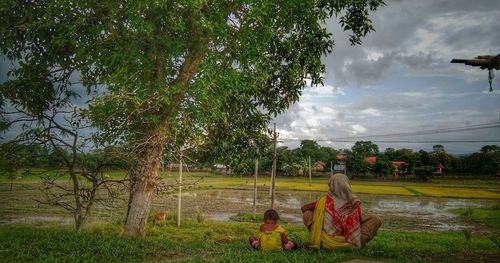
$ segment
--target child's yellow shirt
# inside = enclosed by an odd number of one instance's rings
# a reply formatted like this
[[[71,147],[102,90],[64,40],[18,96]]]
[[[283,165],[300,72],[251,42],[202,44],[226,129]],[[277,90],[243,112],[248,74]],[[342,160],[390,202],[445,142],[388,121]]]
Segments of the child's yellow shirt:
[[[282,244],[281,234],[285,234],[285,230],[282,227],[278,225],[278,226],[275,230],[271,231],[261,232],[259,234],[259,239],[261,248],[265,251],[272,250],[281,250],[283,249]]]

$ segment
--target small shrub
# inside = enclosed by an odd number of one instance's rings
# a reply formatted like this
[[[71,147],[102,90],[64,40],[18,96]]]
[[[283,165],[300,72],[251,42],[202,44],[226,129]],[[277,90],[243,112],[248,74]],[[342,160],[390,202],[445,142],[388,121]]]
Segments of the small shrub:
[[[424,182],[428,181],[430,176],[431,176],[433,171],[433,167],[429,166],[422,166],[420,167],[415,167],[413,171],[414,171],[415,176],[420,180]]]
[[[474,210],[472,208],[468,207],[469,208],[466,208],[462,214],[462,216],[464,216],[470,218],[472,217]]]
[[[463,232],[465,240],[465,251],[466,253],[470,253],[472,244],[471,238],[472,236],[471,230],[469,229],[465,229],[461,232]]]
[[[205,220],[205,218],[202,212],[198,211],[196,217],[197,222],[200,223],[204,222]]]
[[[294,176],[298,175],[301,169],[302,169],[302,165],[297,163],[294,163],[290,164],[284,164],[282,168],[284,176]]]
[[[214,235],[214,232],[210,230],[206,230],[208,231],[204,231],[203,234],[203,240],[208,241],[206,240],[210,240]]]
[[[234,231],[234,233],[244,234],[249,235],[251,233],[247,227],[243,225],[236,224],[232,226],[232,227]]]

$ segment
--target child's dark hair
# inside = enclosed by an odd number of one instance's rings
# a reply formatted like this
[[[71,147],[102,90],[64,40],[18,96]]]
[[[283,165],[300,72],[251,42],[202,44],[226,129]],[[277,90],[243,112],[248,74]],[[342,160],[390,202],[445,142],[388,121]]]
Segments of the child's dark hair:
[[[267,210],[264,214],[264,220],[277,220],[279,219],[279,215],[278,212],[272,209]]]

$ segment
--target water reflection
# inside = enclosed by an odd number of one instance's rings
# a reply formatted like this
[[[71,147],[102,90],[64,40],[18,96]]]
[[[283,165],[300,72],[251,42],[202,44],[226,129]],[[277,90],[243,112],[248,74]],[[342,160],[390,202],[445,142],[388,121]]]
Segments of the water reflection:
[[[40,224],[51,223],[51,222],[55,223],[59,223],[65,225],[70,225],[74,224],[74,220],[72,218],[60,216],[44,216],[32,215],[34,216],[29,215],[29,216],[18,217],[8,218],[4,218],[0,220],[0,225],[22,224]]]
[[[383,220],[385,227],[403,228],[411,230],[412,224],[421,229],[426,229],[438,231],[447,230],[457,230],[470,227],[456,220],[457,215],[450,212],[450,209],[487,206],[492,201],[484,200],[475,200],[424,197],[420,196],[391,196],[359,194],[364,213],[380,215]],[[202,212],[207,220],[228,221],[239,213],[253,213],[253,191],[245,190],[225,190],[204,190],[187,192],[183,193],[183,207],[182,212],[184,216],[194,217],[197,211]],[[322,196],[323,192],[291,191],[280,191],[275,194],[275,208],[286,222],[293,224],[301,224],[302,218],[300,207]],[[262,213],[270,207],[269,191],[259,191],[257,197],[257,212]],[[175,210],[176,204],[170,196],[162,200],[155,200],[153,207],[160,206],[167,210]]]

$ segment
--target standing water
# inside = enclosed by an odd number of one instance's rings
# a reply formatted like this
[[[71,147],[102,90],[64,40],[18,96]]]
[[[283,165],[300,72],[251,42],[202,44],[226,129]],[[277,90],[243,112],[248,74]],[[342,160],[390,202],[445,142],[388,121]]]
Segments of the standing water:
[[[363,214],[375,214],[381,217],[384,229],[414,231],[439,231],[458,230],[472,227],[459,219],[458,215],[451,213],[450,209],[488,206],[493,204],[491,200],[438,198],[414,196],[376,195],[358,194],[362,204]],[[241,213],[251,214],[253,210],[253,191],[247,190],[202,190],[183,193],[183,215],[194,217],[197,210],[204,214],[206,219],[220,221],[231,221],[234,216]],[[298,225],[302,224],[301,206],[319,198],[324,193],[320,192],[292,191],[281,191],[276,193],[275,208],[280,214],[281,218],[287,223]],[[267,191],[260,191],[257,198],[257,214],[261,213],[270,208],[270,200]],[[171,211],[175,211],[175,203],[171,196],[154,201],[153,208]]]

